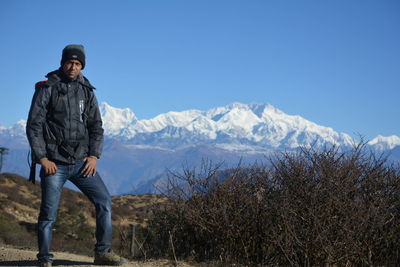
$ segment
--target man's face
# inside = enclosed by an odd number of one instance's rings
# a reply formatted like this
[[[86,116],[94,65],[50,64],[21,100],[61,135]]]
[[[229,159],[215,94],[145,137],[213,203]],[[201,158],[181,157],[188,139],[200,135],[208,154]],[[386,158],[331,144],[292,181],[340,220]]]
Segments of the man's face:
[[[63,64],[62,69],[65,75],[72,79],[76,79],[80,72],[82,68],[82,65],[80,61],[79,60],[71,59],[72,60],[68,60]]]

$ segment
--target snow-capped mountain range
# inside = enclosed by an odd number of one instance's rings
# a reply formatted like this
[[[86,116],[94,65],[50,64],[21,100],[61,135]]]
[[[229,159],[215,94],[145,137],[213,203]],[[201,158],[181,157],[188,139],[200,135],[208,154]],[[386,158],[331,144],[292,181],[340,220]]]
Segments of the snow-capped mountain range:
[[[255,148],[295,148],[301,146],[332,144],[350,146],[354,144],[354,140],[346,133],[338,133],[331,128],[318,125],[297,115],[289,115],[268,104],[249,104],[233,103],[224,107],[213,108],[207,111],[191,110],[161,114],[149,120],[139,120],[129,108],[121,109],[113,107],[103,101],[101,108],[101,112],[104,122],[105,134],[112,138],[117,138],[131,144],[151,144],[164,147],[175,148],[193,144],[204,143],[211,144],[231,150],[247,148],[251,150]],[[394,135],[389,137],[378,136],[368,143],[382,150],[392,149],[400,144],[400,138]],[[160,142],[160,139],[168,140],[170,142]]]
[[[350,146],[353,142],[351,137],[344,133],[337,133],[333,129],[315,124],[299,116],[288,115],[273,106],[266,104],[248,104],[234,103],[224,107],[213,108],[207,111],[193,110],[178,112],[169,112],[148,120],[138,120],[134,113],[128,109],[117,109],[103,102],[101,109],[104,122],[105,134],[110,137],[119,139],[132,144],[144,144],[172,148],[178,148],[189,145],[203,143],[211,144],[231,150],[241,147],[249,150],[263,148],[273,149],[278,148],[295,148],[301,146],[329,144],[333,144]]]
[[[297,115],[289,115],[269,104],[249,104],[233,103],[227,106],[214,108],[206,111],[196,110],[191,110],[161,114],[151,119],[143,120],[138,119],[132,110],[128,108],[120,109],[103,102],[100,107],[106,139],[103,157],[103,176],[114,194],[124,193],[137,189],[139,184],[144,184],[162,174],[166,168],[170,169],[179,168],[183,162],[195,164],[197,159],[208,158],[218,161],[222,160],[233,163],[239,158],[247,157],[249,161],[254,160],[272,151],[284,149],[295,149],[300,146],[314,146],[318,147],[333,144],[348,147],[355,143],[347,133],[338,133],[331,128],[318,125]],[[26,156],[28,149],[25,133],[26,121],[21,121],[10,127],[0,126],[0,146],[10,147],[10,154],[4,165],[4,170],[27,174],[27,167],[23,168],[14,162],[21,162],[22,155]],[[395,151],[400,150],[400,138],[396,136],[385,137],[379,136],[367,143],[374,149],[380,151]],[[120,162],[124,167],[123,174],[114,172],[121,169]],[[127,170],[127,165],[131,164]]]

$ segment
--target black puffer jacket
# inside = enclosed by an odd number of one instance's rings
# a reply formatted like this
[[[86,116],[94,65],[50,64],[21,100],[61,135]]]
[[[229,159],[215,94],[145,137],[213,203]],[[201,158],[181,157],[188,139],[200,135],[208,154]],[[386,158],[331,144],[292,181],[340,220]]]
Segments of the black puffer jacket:
[[[72,81],[65,76],[61,70],[56,70],[46,75],[47,81],[37,83],[30,110],[26,128],[27,135],[32,151],[34,160],[38,160],[45,157],[51,160],[69,164],[73,164],[87,156],[95,156],[99,158],[101,154],[103,145],[103,133],[102,122],[97,100],[93,92],[94,88],[81,73],[76,80]]]

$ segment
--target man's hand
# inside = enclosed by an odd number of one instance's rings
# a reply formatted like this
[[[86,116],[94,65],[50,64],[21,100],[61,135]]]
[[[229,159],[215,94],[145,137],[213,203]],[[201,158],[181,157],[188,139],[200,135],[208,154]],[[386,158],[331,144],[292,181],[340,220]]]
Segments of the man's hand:
[[[82,173],[85,176],[83,177],[93,176],[96,174],[96,170],[97,158],[93,156],[89,156],[89,157],[84,158],[85,163],[85,167],[83,168]]]
[[[41,160],[40,158],[40,163],[43,168],[44,168],[46,175],[52,175],[56,173],[57,172],[57,168],[55,163],[51,161],[46,158],[42,158]]]

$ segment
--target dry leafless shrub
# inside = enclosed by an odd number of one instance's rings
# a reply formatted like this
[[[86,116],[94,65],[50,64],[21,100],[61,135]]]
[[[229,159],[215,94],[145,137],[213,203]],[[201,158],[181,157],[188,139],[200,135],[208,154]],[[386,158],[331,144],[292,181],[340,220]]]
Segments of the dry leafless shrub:
[[[339,147],[331,147],[321,151],[310,148],[304,148],[297,152],[285,152],[270,158],[268,164],[240,167],[222,171],[220,166],[214,166],[208,162],[203,163],[200,170],[185,168],[182,174],[176,173],[171,174],[164,192],[171,200],[170,206],[155,213],[154,218],[149,222],[148,255],[192,258],[198,261],[212,261],[223,264],[236,263],[247,265],[274,266],[278,265],[307,266],[323,265],[330,266],[374,266],[379,265],[394,266],[399,261],[400,239],[399,193],[400,185],[400,174],[399,167],[388,163],[386,158],[367,151],[364,145],[360,144],[349,151],[341,151]]]

